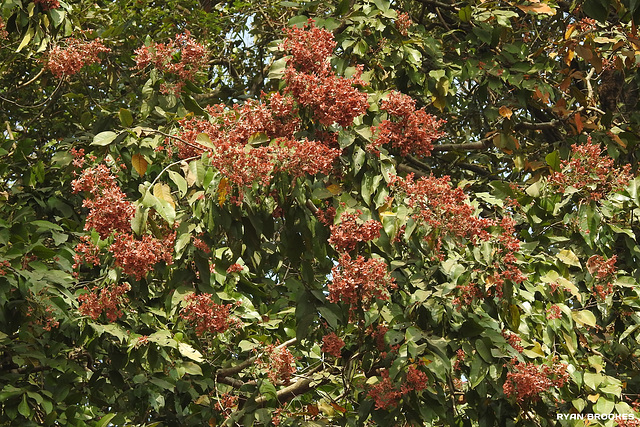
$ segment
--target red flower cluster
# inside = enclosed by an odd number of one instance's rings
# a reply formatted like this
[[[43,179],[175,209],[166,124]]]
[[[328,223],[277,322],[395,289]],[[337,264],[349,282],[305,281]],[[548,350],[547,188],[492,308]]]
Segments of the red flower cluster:
[[[325,209],[318,209],[315,214],[319,221],[326,226],[332,226],[335,218],[336,212],[335,207],[331,206]]]
[[[130,222],[135,213],[135,206],[130,202],[125,200],[125,195],[117,184],[115,178],[104,164],[84,170],[80,177],[72,182],[73,193],[84,191],[89,193],[88,197],[83,201],[83,206],[89,208],[84,229],[88,231],[95,228],[101,239],[105,239],[114,234],[114,242],[107,248],[113,255],[117,266],[121,267],[125,273],[139,280],[146,276],[157,262],[164,261],[168,264],[172,264],[172,255],[176,232],[169,233],[162,240],[147,234],[138,239],[133,235]],[[83,237],[76,248],[75,263],[75,269],[83,262],[95,265],[100,264],[98,246],[92,243],[89,237]]]
[[[400,12],[395,21],[395,25],[396,29],[400,32],[400,34],[404,36],[408,36],[408,30],[411,25],[413,25],[413,22],[409,14],[405,12]]]
[[[546,318],[550,320],[556,319],[560,319],[562,318],[562,314],[561,310],[559,306],[555,304],[554,303],[551,307],[547,309],[547,314]]]
[[[91,240],[91,236],[86,235],[84,236],[80,236],[80,242],[76,245],[74,259],[75,262],[73,266],[74,269],[78,269],[81,264],[89,264],[95,266],[100,265],[101,262],[99,257],[100,253],[100,248],[95,244]]]
[[[609,260],[605,261],[603,257],[598,255],[592,255],[587,262],[587,269],[591,275],[595,277],[595,282],[593,286],[593,296],[602,300],[604,299],[613,292],[613,281],[618,270],[615,265],[617,259],[616,255],[612,256]]]
[[[369,391],[368,396],[375,400],[375,408],[385,410],[394,409],[398,404],[401,397],[413,391],[421,391],[427,388],[428,380],[427,375],[414,365],[410,365],[407,370],[406,381],[398,390],[389,377],[389,373],[387,369],[381,371],[382,380],[373,386]]]
[[[155,43],[151,46],[144,46],[134,51],[137,68],[142,69],[150,65],[163,72],[172,74],[178,77],[179,81],[172,85],[166,84],[160,89],[164,93],[172,93],[177,94],[181,91],[186,81],[193,81],[197,73],[207,65],[208,59],[208,53],[206,47],[193,40],[189,31],[186,31],[182,34],[177,34],[173,40],[166,44],[160,43]]]
[[[65,39],[66,47],[62,47],[58,45],[54,45],[48,53],[46,66],[57,78],[61,78],[66,75],[73,75],[80,71],[81,68],[87,65],[101,62],[97,54],[110,52],[109,48],[105,47],[99,38],[89,42],[73,38]]]
[[[5,276],[7,273],[5,269],[7,269],[11,267],[11,265],[9,261],[7,260],[3,260],[1,261],[0,262],[0,276]]]
[[[465,358],[465,354],[463,349],[458,349],[456,352],[456,359],[453,367],[454,371],[460,371],[462,368],[462,363],[464,362]]]
[[[235,273],[243,271],[244,267],[240,264],[236,263],[228,267],[229,268],[225,271],[230,274],[232,273]]]
[[[117,232],[113,243],[109,249],[113,254],[117,266],[122,268],[124,273],[131,276],[135,276],[136,280],[142,280],[158,261],[163,261],[168,265],[172,264],[173,259],[172,256],[176,232],[169,233],[163,240],[158,239],[151,235],[147,234],[140,239],[136,239],[131,233],[123,233]]]
[[[232,327],[238,325],[239,321],[231,317],[231,311],[235,305],[231,304],[222,305],[213,302],[211,294],[203,294],[199,295],[191,294],[185,298],[186,306],[181,309],[180,316],[182,318],[193,326],[197,335],[202,336],[206,334],[216,334],[223,333]]]
[[[333,279],[329,286],[329,292],[328,301],[335,303],[342,302],[351,306],[352,311],[357,307],[368,308],[374,299],[389,300],[388,290],[396,288],[395,280],[388,274],[386,263],[380,259],[366,259],[362,256],[358,256],[354,261],[348,253],[343,253],[339,260],[338,265],[333,267],[332,272]]]
[[[375,134],[375,140],[368,148],[376,153],[380,146],[388,144],[399,151],[402,156],[413,154],[423,157],[430,156],[434,141],[444,136],[444,132],[438,129],[446,122],[427,113],[423,108],[416,111],[415,102],[410,96],[394,91],[382,102],[381,110],[386,111],[391,118],[384,120],[376,127],[372,128]]]
[[[218,402],[214,405],[214,409],[219,412],[228,417],[238,405],[238,396],[233,395],[229,393],[225,393],[220,396]]]
[[[464,306],[469,306],[475,299],[479,299],[484,298],[484,294],[481,290],[476,283],[471,282],[465,285],[457,285],[457,287],[460,291],[460,297],[455,297],[452,301],[455,306],[459,310]]]
[[[340,338],[333,332],[331,332],[323,337],[322,351],[331,355],[337,358],[341,357],[341,349],[345,346],[345,342]]]
[[[258,364],[266,366],[268,371],[267,375],[269,379],[274,385],[280,382],[287,386],[290,382],[291,376],[296,373],[295,359],[287,347],[277,347],[273,345],[269,345],[263,350],[267,360],[257,359]]]
[[[113,322],[123,315],[121,307],[127,300],[126,294],[131,288],[129,284],[125,282],[123,284],[101,289],[98,294],[98,286],[94,287],[91,291],[83,294],[77,298],[80,304],[79,309],[81,314],[91,317],[93,320],[97,320],[104,311],[109,322]]]
[[[512,348],[516,350],[517,352],[522,353],[524,349],[521,345],[521,338],[517,335],[509,331],[503,330],[501,334]]]
[[[561,387],[568,381],[569,377],[567,370],[567,365],[562,363],[555,363],[552,367],[545,365],[539,366],[531,363],[521,362],[513,359],[510,365],[514,368],[514,372],[507,373],[507,379],[503,386],[504,393],[509,397],[515,397],[518,404],[525,402],[534,402],[540,399],[540,394],[552,387]]]
[[[135,213],[135,208],[131,202],[124,200],[125,195],[118,186],[114,177],[105,165],[101,164],[95,167],[84,170],[81,176],[72,182],[73,193],[84,191],[89,192],[89,197],[83,201],[83,206],[89,209],[84,229],[88,231],[95,228],[103,239],[110,235],[112,231],[120,231],[124,232],[130,230],[130,221]]]
[[[379,237],[382,224],[378,221],[370,219],[360,225],[359,216],[363,213],[359,210],[354,213],[345,212],[341,215],[339,225],[330,225],[331,235],[328,241],[339,251],[351,251],[355,249],[358,242],[363,242],[370,241]]]
[[[603,151],[598,144],[591,144],[591,137],[585,145],[572,145],[572,158],[561,162],[561,172],[554,172],[550,177],[551,186],[556,190],[563,193],[569,185],[579,190],[584,190],[584,193],[589,200],[598,201],[610,193],[618,191],[627,185],[632,176],[630,172],[630,165],[626,164],[621,168],[613,167],[614,160],[606,154],[602,155]]]
[[[360,78],[362,67],[352,78],[348,79],[335,75],[330,66],[329,58],[335,46],[333,34],[326,30],[315,27],[311,19],[308,24],[300,28],[293,28],[286,30],[288,36],[280,46],[284,51],[291,55],[288,61],[284,79],[287,84],[286,92],[292,94],[298,104],[308,108],[315,119],[320,123],[327,126],[337,123],[342,126],[349,126],[357,116],[364,114],[368,107],[367,94],[358,91],[353,85],[366,85]]]
[[[329,59],[336,45],[333,34],[327,30],[315,27],[313,20],[309,20],[309,22],[301,27],[293,27],[284,30],[287,36],[280,45],[279,48],[291,55],[288,61],[288,65],[293,68],[300,71],[322,75],[330,74],[330,66]]]
[[[8,38],[8,33],[6,30],[6,25],[1,16],[0,18],[0,40],[3,40]]]
[[[249,101],[241,106],[236,105],[231,109],[226,109],[222,104],[208,107],[210,121],[195,119],[183,119],[180,123],[182,127],[181,137],[173,142],[180,158],[186,158],[208,151],[210,164],[220,171],[222,175],[237,187],[242,195],[242,187],[251,186],[255,181],[267,186],[273,173],[284,172],[294,177],[330,172],[334,161],[341,153],[340,149],[332,148],[321,142],[295,139],[294,134],[299,127],[299,119],[294,116],[295,110],[291,98],[273,95],[268,98],[268,103],[263,102]],[[205,133],[212,145],[207,147],[198,143],[197,136]],[[251,142],[254,136],[259,136],[266,141],[273,141],[265,145],[257,146]]]
[[[487,228],[495,224],[492,220],[474,217],[474,208],[467,201],[467,197],[461,188],[452,188],[449,177],[436,178],[432,176],[423,177],[416,181],[410,173],[405,180],[397,176],[392,183],[396,190],[406,195],[408,208],[415,210],[414,219],[430,226],[437,235],[435,247],[435,252],[439,253],[442,237],[449,235],[456,237],[469,239],[474,243],[485,241],[490,238]]]
[[[60,8],[60,4],[58,0],[35,0],[34,3],[41,6],[41,7],[43,11],[48,11],[48,10]]]

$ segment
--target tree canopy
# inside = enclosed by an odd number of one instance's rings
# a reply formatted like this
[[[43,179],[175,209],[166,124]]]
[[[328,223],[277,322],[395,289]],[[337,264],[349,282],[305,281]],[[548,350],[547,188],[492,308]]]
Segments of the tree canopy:
[[[4,0],[0,5],[0,422],[12,425],[412,426],[583,425],[640,426],[640,209],[638,84],[640,3],[632,0],[520,1],[381,0],[297,1],[124,0],[120,1]]]

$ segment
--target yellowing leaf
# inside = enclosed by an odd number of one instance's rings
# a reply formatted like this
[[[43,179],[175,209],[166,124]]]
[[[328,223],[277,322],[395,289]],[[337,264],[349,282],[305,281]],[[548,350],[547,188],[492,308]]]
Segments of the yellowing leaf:
[[[555,15],[556,11],[546,4],[536,2],[529,5],[515,5],[524,12],[532,12],[538,14],[543,14],[551,16]]]
[[[219,183],[218,188],[218,202],[220,206],[222,206],[226,200],[226,197],[229,191],[230,186],[227,178],[222,178]]]
[[[588,395],[587,398],[590,402],[595,403],[597,402],[600,396],[599,394],[594,394],[596,395]]]
[[[591,311],[587,310],[583,310],[578,312],[572,312],[572,317],[574,321],[580,325],[586,325],[592,327],[596,327],[596,320],[595,316]]]
[[[566,249],[561,251],[560,251],[557,256],[558,259],[562,262],[567,265],[578,267],[582,267],[578,258],[571,250]]]
[[[567,40],[568,40],[575,31],[576,27],[575,24],[571,24],[569,25],[568,25],[564,35],[564,39]]]
[[[506,106],[501,106],[499,109],[499,114],[503,117],[510,119],[512,115],[513,114],[511,109]]]
[[[163,200],[167,202],[175,209],[175,203],[171,194],[170,188],[167,184],[161,183],[155,183],[153,190],[153,194],[157,199]]]
[[[148,165],[148,163],[144,157],[142,155],[138,154],[134,154],[132,157],[132,165],[133,167],[141,177],[146,173]]]
[[[326,187],[333,195],[337,195],[341,193],[342,192],[342,188],[338,185],[334,184],[330,184],[330,185]]]

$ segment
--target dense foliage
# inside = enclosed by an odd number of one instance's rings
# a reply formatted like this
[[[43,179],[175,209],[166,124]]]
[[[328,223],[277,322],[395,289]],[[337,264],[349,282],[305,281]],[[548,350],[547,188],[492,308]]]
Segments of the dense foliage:
[[[447,425],[578,425],[569,414],[609,416],[590,425],[639,425],[640,409],[640,210],[638,80],[640,2],[626,0],[528,1],[370,0],[255,2],[3,0],[0,15],[0,422],[12,425]]]

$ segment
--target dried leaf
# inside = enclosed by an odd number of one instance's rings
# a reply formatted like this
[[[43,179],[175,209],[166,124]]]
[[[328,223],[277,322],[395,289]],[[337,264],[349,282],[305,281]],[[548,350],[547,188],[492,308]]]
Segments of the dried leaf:
[[[155,183],[153,190],[153,195],[157,198],[163,200],[167,202],[175,209],[175,203],[171,194],[171,189],[167,184],[163,183]]]
[[[499,114],[503,117],[510,119],[513,113],[511,109],[506,106],[501,106],[499,109]]]
[[[515,5],[524,12],[532,12],[538,14],[543,14],[551,16],[555,15],[556,11],[546,4],[538,3],[527,5]]]
[[[580,113],[576,113],[574,116],[574,118],[578,134],[582,133],[584,127]]]
[[[230,187],[229,183],[227,178],[222,178],[219,183],[218,188],[218,202],[220,206],[222,206],[226,200]]]
[[[148,165],[148,163],[144,157],[142,155],[138,154],[134,154],[132,157],[132,165],[133,167],[141,177],[146,173]]]

